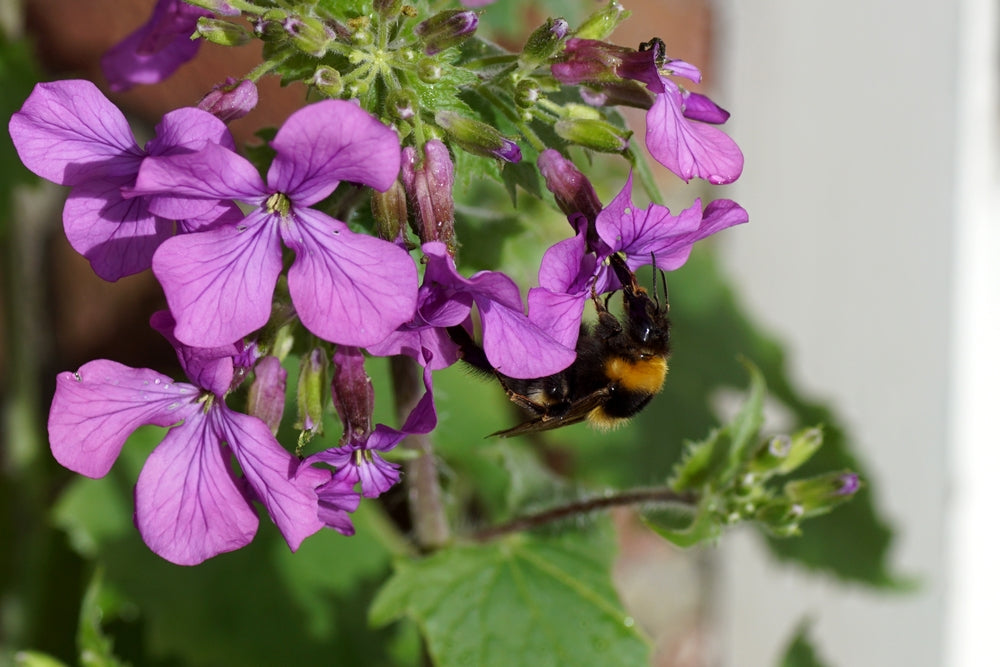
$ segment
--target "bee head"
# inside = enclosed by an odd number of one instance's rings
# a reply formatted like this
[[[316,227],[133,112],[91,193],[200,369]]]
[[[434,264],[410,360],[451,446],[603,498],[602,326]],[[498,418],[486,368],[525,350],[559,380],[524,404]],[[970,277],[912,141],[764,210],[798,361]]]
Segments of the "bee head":
[[[663,283],[664,298],[661,306],[656,290],[655,276],[653,297],[642,287],[638,283],[635,275],[628,267],[620,255],[612,255],[611,264],[622,285],[623,300],[629,336],[643,348],[643,354],[653,356],[666,356],[669,349],[669,302],[667,297],[665,276],[661,270],[659,274]]]

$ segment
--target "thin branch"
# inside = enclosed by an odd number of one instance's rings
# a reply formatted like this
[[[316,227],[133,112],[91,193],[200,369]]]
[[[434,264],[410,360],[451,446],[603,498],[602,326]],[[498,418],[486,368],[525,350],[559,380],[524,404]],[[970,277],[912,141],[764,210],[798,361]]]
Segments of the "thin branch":
[[[568,519],[577,516],[621,506],[645,504],[671,504],[694,505],[699,501],[697,495],[691,492],[679,493],[665,487],[636,489],[616,494],[589,498],[554,507],[535,513],[517,517],[507,522],[481,530],[471,535],[472,540],[486,541],[512,533],[535,528],[551,523]]]

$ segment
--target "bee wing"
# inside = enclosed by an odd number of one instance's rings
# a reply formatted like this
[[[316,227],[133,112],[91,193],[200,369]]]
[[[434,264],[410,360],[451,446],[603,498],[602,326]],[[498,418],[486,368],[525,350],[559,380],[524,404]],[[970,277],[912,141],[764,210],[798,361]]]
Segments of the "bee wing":
[[[610,391],[606,386],[572,403],[565,413],[557,416],[544,414],[539,415],[509,429],[494,432],[488,437],[511,437],[528,433],[552,430],[584,421],[593,409],[605,403],[610,395]]]

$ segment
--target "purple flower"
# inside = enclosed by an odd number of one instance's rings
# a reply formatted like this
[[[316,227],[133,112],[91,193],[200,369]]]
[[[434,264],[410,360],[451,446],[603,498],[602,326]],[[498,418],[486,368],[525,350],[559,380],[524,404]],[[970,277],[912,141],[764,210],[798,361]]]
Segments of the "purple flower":
[[[620,88],[621,79],[640,81],[654,94],[654,100],[647,112],[646,145],[652,157],[686,181],[696,175],[718,185],[735,181],[743,171],[743,155],[734,141],[711,123],[723,123],[729,115],[705,96],[682,90],[669,76],[678,76],[698,83],[702,76],[697,68],[681,60],[672,60],[666,57],[662,40],[654,39],[637,51],[599,41],[575,38],[567,41],[562,62],[552,64],[553,75],[564,84],[590,84],[600,89],[607,84],[612,92]]]
[[[290,294],[301,322],[314,334],[332,342],[361,346],[375,344],[412,317],[416,303],[417,271],[407,252],[390,242],[351,231],[346,224],[309,207],[330,195],[342,179],[385,190],[394,183],[400,166],[400,147],[395,133],[352,102],[327,99],[292,113],[271,143],[276,153],[264,183],[253,164],[234,152],[215,145],[195,153],[164,158],[146,158],[133,191],[140,194],[172,194],[175,198],[157,200],[156,205],[166,211],[182,210],[200,199],[234,198],[256,206],[240,223],[175,237],[162,244],[152,262],[177,322],[176,338],[189,345],[208,346],[230,343],[264,325],[269,318],[274,287],[282,268],[282,243],[296,253],[287,277]]]
[[[399,466],[384,459],[381,455],[395,448],[407,435],[429,433],[437,424],[431,383],[430,360],[425,364],[424,381],[426,393],[413,409],[400,431],[380,424],[372,431],[371,420],[374,403],[370,380],[364,369],[364,357],[359,349],[345,346],[338,346],[333,359],[337,368],[331,386],[333,401],[344,427],[340,445],[315,454],[303,461],[300,470],[309,472],[314,464],[324,463],[334,467],[336,471],[330,481],[317,490],[319,497],[319,517],[325,524],[346,535],[355,533],[348,514],[357,508],[360,498],[354,487],[360,482],[362,496],[369,498],[378,497],[399,481]]]
[[[252,502],[261,501],[292,550],[323,525],[317,517],[317,487],[328,482],[329,475],[320,470],[297,471],[297,459],[278,444],[264,421],[230,410],[223,400],[234,378],[234,362],[241,354],[237,345],[195,350],[177,343],[169,333],[173,323],[168,313],[160,312],[150,322],[173,342],[184,370],[193,384],[177,382],[150,369],[135,369],[107,360],[90,361],[74,373],[60,373],[48,423],[51,451],[58,462],[73,471],[96,479],[108,473],[130,433],[144,424],[171,428],[144,464],[135,489],[136,523],[145,542],[155,553],[176,564],[194,565],[218,554],[243,547],[252,540],[259,522]],[[244,475],[239,478],[230,464],[233,457]]]
[[[139,148],[123,115],[90,81],[70,80],[38,84],[19,111],[12,115],[8,129],[22,162],[37,175],[59,184],[72,187],[63,210],[64,230],[72,247],[89,260],[97,276],[110,281],[149,269],[155,249],[173,234],[173,220],[180,220],[182,232],[240,217],[235,205],[214,200],[167,217],[155,216],[149,209],[150,198],[123,199],[121,190],[133,184],[142,161],[147,155],[158,156],[196,150],[208,143],[231,147],[235,144],[224,123],[210,115],[191,108],[178,109],[166,115],[156,129],[156,137],[147,143],[145,150]]]
[[[201,41],[191,39],[199,18],[213,16],[211,11],[191,6],[180,0],[158,0],[148,21],[142,26],[104,54],[100,61],[111,90],[122,93],[137,84],[153,84],[166,79],[180,66],[195,57]],[[220,2],[220,14],[237,15],[241,13]]]
[[[423,145],[423,158],[419,159],[415,148],[407,146],[403,151],[401,176],[418,228],[419,237],[423,242],[441,241],[454,250],[456,243],[454,237],[454,201],[453,197],[454,165],[447,147],[441,140],[433,139]]]
[[[507,376],[518,378],[544,377],[565,369],[575,358],[574,346],[568,346],[525,316],[519,289],[512,279],[500,272],[482,271],[469,278],[461,277],[443,243],[433,242],[421,246],[428,261],[415,317],[377,345],[367,347],[375,355],[406,354],[423,363],[421,350],[428,349],[434,354],[430,362],[436,370],[451,365],[458,357],[458,348],[447,335],[447,327],[468,324],[472,305],[478,308],[482,325],[483,349],[491,365]]]
[[[654,262],[658,270],[675,270],[686,262],[694,243],[728,227],[749,221],[746,211],[732,200],[714,200],[702,210],[700,199],[676,216],[663,206],[651,204],[645,209],[638,208],[631,200],[632,179],[630,174],[621,192],[597,214],[593,226],[582,211],[568,217],[577,234],[550,247],[543,257],[539,272],[539,285],[528,292],[529,320],[564,346],[575,346],[586,299],[619,288],[619,283],[605,261],[612,253],[623,253],[631,271]],[[579,179],[572,179],[571,192],[590,192],[589,184],[581,174]],[[570,202],[577,198],[557,194],[557,198]],[[555,184],[561,187],[566,184],[565,179],[556,179]],[[590,196],[584,196],[582,200],[590,207]],[[564,164],[560,173],[572,173]],[[554,156],[548,156],[547,161],[553,163]]]

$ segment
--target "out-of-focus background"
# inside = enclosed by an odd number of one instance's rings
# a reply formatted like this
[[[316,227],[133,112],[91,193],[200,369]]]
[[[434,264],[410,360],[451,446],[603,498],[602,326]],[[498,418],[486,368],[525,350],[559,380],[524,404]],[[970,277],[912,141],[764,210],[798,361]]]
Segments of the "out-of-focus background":
[[[773,665],[801,618],[809,618],[816,649],[832,665],[983,665],[995,659],[990,625],[1000,614],[995,527],[1000,498],[998,447],[990,418],[1000,393],[994,386],[1000,371],[1000,223],[998,155],[998,10],[989,0],[946,3],[875,0],[864,3],[824,3],[787,0],[638,0],[626,3],[635,15],[614,37],[622,45],[663,36],[670,54],[701,66],[712,97],[734,114],[727,128],[744,150],[747,166],[741,179],[718,195],[734,198],[749,210],[752,224],[720,239],[718,246],[735,289],[759,324],[786,343],[791,376],[811,397],[829,402],[848,427],[855,454],[869,467],[876,503],[897,531],[890,568],[913,583],[912,589],[887,594],[778,563],[749,531],[728,534],[716,549],[686,555],[627,535],[618,578],[626,602],[662,615],[660,665]],[[54,306],[38,318],[52,326],[32,331],[39,344],[55,344],[52,373],[101,357],[151,367],[149,338],[120,332],[145,331],[147,315],[160,296],[149,274],[103,284],[58,235],[59,192],[52,203],[42,199],[24,204],[37,210],[38,235],[56,232],[45,246],[55,293],[35,296],[27,284],[21,296]],[[33,0],[24,3],[26,26],[50,78],[101,78],[96,65],[101,53],[145,20],[154,2]],[[190,104],[225,75],[250,69],[252,53],[243,64],[223,63],[233,52],[209,48],[166,83],[111,97],[135,118],[150,123],[181,101]],[[301,91],[281,91],[271,81],[260,92],[267,104],[233,128],[238,133],[263,124],[277,124],[301,102]],[[18,382],[14,360],[0,359],[4,383]],[[5,16],[16,16],[22,3],[0,0]],[[653,581],[675,576],[674,586],[660,594]],[[22,239],[27,253],[39,250],[37,239]],[[18,443],[6,442],[7,459],[16,458]],[[504,0],[483,11],[503,12]]]

